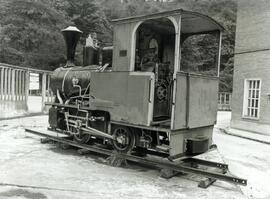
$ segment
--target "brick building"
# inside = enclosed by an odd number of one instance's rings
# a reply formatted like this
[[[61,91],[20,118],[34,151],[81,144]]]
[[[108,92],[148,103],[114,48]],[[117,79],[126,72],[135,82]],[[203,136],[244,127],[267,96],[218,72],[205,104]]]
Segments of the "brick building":
[[[241,129],[264,134],[270,134],[270,0],[238,0],[238,6],[236,34],[235,60],[233,93],[232,102],[232,114],[231,127],[234,128]]]

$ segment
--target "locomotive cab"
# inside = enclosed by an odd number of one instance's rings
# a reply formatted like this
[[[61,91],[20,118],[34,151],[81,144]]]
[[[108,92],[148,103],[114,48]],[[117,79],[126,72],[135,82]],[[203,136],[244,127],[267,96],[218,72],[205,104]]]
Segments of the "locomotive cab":
[[[76,136],[81,135],[89,135],[81,141],[87,142],[91,137],[101,137],[105,140],[110,140],[114,148],[119,151],[126,152],[135,149],[153,150],[172,156],[194,155],[207,151],[211,144],[213,127],[216,121],[219,71],[222,34],[223,28],[214,20],[204,15],[179,9],[155,14],[113,20],[114,27],[113,46],[113,58],[111,70],[104,70],[74,67],[74,69],[62,68],[61,88],[54,88],[58,101],[52,104],[50,112],[50,125],[59,130]],[[72,95],[67,96],[68,90],[64,90],[69,83],[75,88],[79,89],[76,96]],[[60,73],[56,69],[55,76]],[[64,101],[61,96],[66,96]]]
[[[153,112],[153,122],[157,123],[161,122],[165,124],[169,122],[171,118],[171,108],[172,88],[174,68],[174,59],[175,37],[175,29],[173,23],[169,19],[165,18],[159,19],[152,19],[142,22],[139,26],[136,31],[136,41],[135,62],[135,66],[134,71],[145,72],[151,72],[155,74],[154,84],[155,84]]]

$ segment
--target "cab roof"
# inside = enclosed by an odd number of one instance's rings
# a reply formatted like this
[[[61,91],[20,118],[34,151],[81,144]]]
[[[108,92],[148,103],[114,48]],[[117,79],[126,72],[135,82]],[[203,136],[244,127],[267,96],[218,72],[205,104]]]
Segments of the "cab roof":
[[[177,9],[175,10],[168,11],[144,15],[134,16],[125,18],[115,19],[111,21],[115,24],[119,24],[135,22],[150,20],[160,19],[161,18],[174,16],[181,15],[181,32],[183,33],[192,34],[204,32],[220,31],[224,31],[224,28],[216,21],[210,17],[196,12],[188,11],[181,9]]]

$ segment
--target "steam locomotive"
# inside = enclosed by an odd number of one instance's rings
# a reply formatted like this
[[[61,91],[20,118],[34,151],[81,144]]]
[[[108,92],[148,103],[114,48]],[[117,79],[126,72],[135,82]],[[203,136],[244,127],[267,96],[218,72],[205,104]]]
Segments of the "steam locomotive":
[[[74,61],[76,46],[82,32],[75,27],[71,26],[62,31],[67,47],[67,62],[65,66],[56,69],[51,76],[51,88],[56,97],[55,102],[46,104],[52,106],[49,110],[49,124],[51,130],[70,135],[79,143],[88,144],[98,142],[109,145],[119,152],[128,153],[132,151],[153,151],[167,155],[174,158],[183,156],[200,154],[206,152],[212,144],[212,133],[216,118],[221,44],[223,27],[210,17],[194,12],[179,9],[159,13],[113,20],[114,27],[112,64],[106,63],[100,65],[94,58],[88,66],[75,66]],[[184,66],[184,45],[187,40],[195,41],[192,37],[210,35],[214,37],[216,42],[216,53],[212,63],[208,63],[208,68],[214,69],[214,73],[203,73],[199,66],[192,65],[193,70]],[[96,49],[97,53],[103,50]],[[93,56],[101,54],[94,53]],[[187,43],[192,45],[192,41]]]

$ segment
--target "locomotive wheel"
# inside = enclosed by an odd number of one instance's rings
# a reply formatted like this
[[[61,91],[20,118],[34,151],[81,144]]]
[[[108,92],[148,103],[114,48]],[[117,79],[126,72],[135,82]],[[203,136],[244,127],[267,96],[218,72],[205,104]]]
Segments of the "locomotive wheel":
[[[134,135],[129,128],[122,126],[117,126],[113,131],[113,137],[115,138],[112,143],[113,144],[113,148],[118,151],[126,153],[131,151],[135,144],[135,137]]]
[[[90,141],[91,135],[89,134],[83,133],[82,131],[77,129],[78,132],[79,130],[79,134],[74,134],[74,137],[73,137],[75,141],[81,144],[85,144]]]

